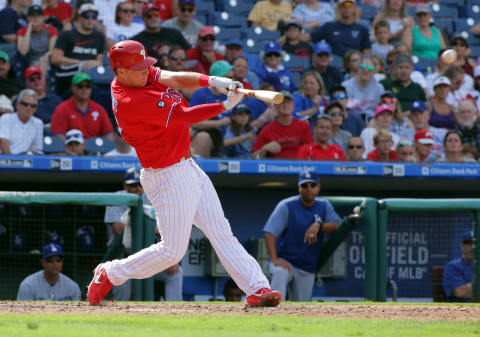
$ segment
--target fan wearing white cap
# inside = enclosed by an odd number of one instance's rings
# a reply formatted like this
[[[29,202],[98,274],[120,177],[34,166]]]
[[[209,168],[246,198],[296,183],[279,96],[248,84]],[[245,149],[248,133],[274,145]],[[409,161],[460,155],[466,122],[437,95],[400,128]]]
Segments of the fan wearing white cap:
[[[80,156],[85,155],[85,146],[84,139],[83,135],[81,131],[77,129],[72,129],[67,132],[65,136],[65,141],[64,143],[66,151],[66,155],[75,156]]]
[[[455,126],[455,115],[454,113],[455,109],[453,105],[447,103],[447,99],[450,92],[452,86],[451,82],[448,77],[444,76],[439,76],[434,80],[433,85],[434,94],[431,100],[430,114],[430,118],[429,122],[432,126],[440,128],[449,129],[453,129]]]

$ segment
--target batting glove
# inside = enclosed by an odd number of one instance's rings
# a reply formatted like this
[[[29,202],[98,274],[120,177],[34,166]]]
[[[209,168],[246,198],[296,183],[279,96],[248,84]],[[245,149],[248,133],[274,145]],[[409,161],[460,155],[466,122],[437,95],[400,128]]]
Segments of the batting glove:
[[[233,83],[232,84],[228,89],[230,90],[228,92],[227,99],[221,103],[226,110],[230,110],[238,104],[242,99],[244,95],[241,93],[236,93],[235,91],[236,87]]]
[[[224,77],[210,76],[208,80],[208,84],[211,86],[215,87],[225,94],[227,94],[227,90],[232,84],[235,85],[235,88],[243,88],[243,84],[242,83],[237,81],[233,81],[232,79],[226,78]]]

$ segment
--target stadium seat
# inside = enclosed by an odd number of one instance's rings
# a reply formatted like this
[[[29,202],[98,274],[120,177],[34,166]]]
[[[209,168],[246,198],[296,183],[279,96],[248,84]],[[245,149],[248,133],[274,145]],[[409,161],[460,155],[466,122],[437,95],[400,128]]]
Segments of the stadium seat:
[[[474,26],[475,22],[472,18],[460,18],[453,21],[453,22],[455,30],[454,29],[455,33],[460,33],[464,32],[469,33],[471,28]]]
[[[362,10],[362,14],[361,18],[366,20],[370,22],[372,22],[379,10],[378,7],[374,6],[367,5],[363,5],[361,8]]]
[[[213,26],[213,28],[216,34],[216,39],[220,41],[225,41],[233,39],[241,39],[241,32],[239,29],[235,28],[230,28],[217,26]]]
[[[91,137],[93,138],[88,138],[85,142],[86,146],[85,147],[86,151],[92,154],[101,155],[102,155],[114,149],[116,146],[115,142],[105,138],[97,137]]]
[[[291,71],[291,74],[294,82],[297,87],[301,86],[300,85],[301,78],[302,76],[302,72],[298,71]]]
[[[289,54],[285,54],[283,58],[283,65],[291,71],[297,71],[302,72],[309,68],[310,66],[310,62],[309,58],[299,57]]]
[[[450,20],[458,19],[459,16],[457,7],[453,7],[437,4],[433,4],[432,6],[432,10],[433,18],[436,19],[452,19]]]
[[[232,27],[241,28],[246,28],[247,26],[247,22],[244,17],[242,17],[226,12],[216,12],[212,14],[211,19],[211,23],[212,25],[216,25],[222,27],[229,27],[234,28]]]
[[[205,1],[197,1],[195,2],[196,14],[198,15],[202,15],[209,14],[215,12],[215,5],[213,2]]]
[[[471,56],[475,59],[479,57],[480,57],[480,46],[471,46],[468,48],[472,51],[472,55]]]
[[[260,27],[250,27],[244,31],[244,37],[248,39],[252,39],[256,41],[266,41],[277,40],[281,35],[279,31],[271,31],[267,29]]]
[[[254,4],[254,3],[245,2],[242,0],[225,0],[223,10],[236,15],[247,17],[251,10]]]
[[[210,21],[209,16],[208,14],[197,14],[191,18],[193,19],[204,24],[205,25],[210,25]]]
[[[56,137],[52,136],[45,136],[43,139],[43,151],[45,154],[56,153],[60,153],[65,151],[64,143],[65,142],[60,139]]]
[[[437,19],[435,20],[434,21],[434,25],[445,33],[450,40],[454,31],[454,23],[452,20],[448,19]]]
[[[466,13],[468,18],[471,18],[476,21],[477,23],[480,18],[480,3],[479,3],[468,1],[466,7]]]
[[[413,60],[415,64],[418,68],[420,68],[423,73],[427,73],[426,72],[428,68],[433,69],[434,69],[436,62],[436,60],[432,60],[426,59],[419,57],[412,57]]]
[[[246,53],[254,54],[258,54],[262,51],[264,50],[265,41],[258,41],[248,38],[250,39],[246,39],[243,49]]]
[[[0,50],[2,50],[6,52],[9,56],[12,60],[17,52],[17,47],[15,43],[0,43]]]
[[[343,58],[340,56],[333,54],[332,53],[332,58],[331,65],[336,67],[340,69],[341,71],[344,67],[343,62]]]
[[[459,1],[457,0],[440,0],[437,2],[441,5],[442,5],[453,7],[458,7],[459,5]]]
[[[90,75],[94,84],[110,84],[114,77],[114,73],[111,70],[109,66],[100,66],[89,69],[82,71]]]

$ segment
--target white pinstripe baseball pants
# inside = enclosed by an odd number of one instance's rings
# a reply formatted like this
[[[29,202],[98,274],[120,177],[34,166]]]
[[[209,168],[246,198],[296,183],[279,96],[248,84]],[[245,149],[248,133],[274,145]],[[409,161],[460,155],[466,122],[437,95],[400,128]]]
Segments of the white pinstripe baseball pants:
[[[156,212],[158,229],[163,240],[124,259],[107,262],[104,266],[110,281],[114,285],[120,285],[130,278],[141,279],[150,277],[180,261],[187,251],[191,230],[193,223],[202,230],[211,243],[224,267],[242,290],[249,295],[264,287],[270,287],[268,282],[256,260],[249,255],[233,234],[229,222],[225,217],[217,194],[209,178],[191,158],[163,169],[143,169],[141,175],[141,183]]]

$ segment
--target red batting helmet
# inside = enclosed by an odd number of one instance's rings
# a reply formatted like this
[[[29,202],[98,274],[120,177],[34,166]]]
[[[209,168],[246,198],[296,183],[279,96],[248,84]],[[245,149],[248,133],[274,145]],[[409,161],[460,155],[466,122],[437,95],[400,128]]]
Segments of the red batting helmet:
[[[137,71],[142,70],[149,67],[157,62],[157,59],[148,56],[144,46],[140,42],[131,40],[124,40],[113,45],[109,53],[110,66],[113,71],[118,68],[124,68]]]

